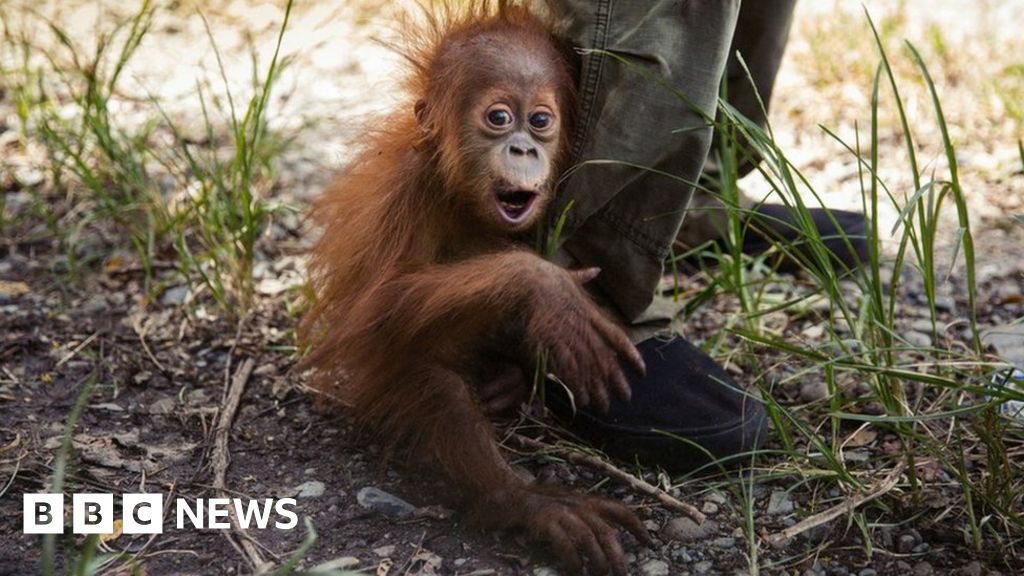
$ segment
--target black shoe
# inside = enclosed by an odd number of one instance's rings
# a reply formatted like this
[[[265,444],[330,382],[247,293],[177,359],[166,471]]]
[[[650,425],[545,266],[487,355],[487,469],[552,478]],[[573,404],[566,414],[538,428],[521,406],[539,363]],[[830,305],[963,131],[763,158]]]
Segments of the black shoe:
[[[565,392],[557,385],[548,385],[547,405],[558,415],[568,421],[575,432],[610,455],[627,462],[637,461],[679,472],[692,470],[710,462],[754,450],[762,444],[767,434],[767,417],[762,403],[755,393],[747,393],[711,358],[681,337],[649,339],[637,345],[648,367],[644,378],[631,372],[632,399],[628,404],[613,398],[608,414],[599,415],[579,410],[573,417]]]
[[[868,246],[866,236],[867,223],[864,214],[840,210],[827,210],[820,208],[809,208],[808,212],[825,246],[832,255],[834,267],[839,274],[855,270],[868,261]],[[810,252],[801,234],[791,209],[783,205],[763,204],[755,208],[755,213],[750,215],[742,249],[744,253],[754,255],[766,252],[774,245],[780,244],[788,250],[802,254],[804,259],[810,259]],[[780,251],[778,271],[790,273],[798,271],[803,267],[796,260]]]

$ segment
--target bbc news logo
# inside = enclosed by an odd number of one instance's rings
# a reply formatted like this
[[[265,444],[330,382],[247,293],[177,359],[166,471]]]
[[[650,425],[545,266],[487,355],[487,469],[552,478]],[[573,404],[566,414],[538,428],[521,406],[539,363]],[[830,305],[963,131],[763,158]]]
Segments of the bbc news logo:
[[[293,508],[296,504],[295,498],[250,500],[235,498],[219,498],[197,499],[193,502],[180,497],[174,501],[176,529],[231,529],[229,517],[233,511],[241,529],[265,529],[272,525],[275,529],[288,530],[297,527],[298,517]],[[77,534],[109,534],[114,532],[114,523],[117,511],[113,494],[105,493],[72,494],[72,533]],[[160,493],[130,493],[121,495],[121,531],[125,534],[159,534],[163,533],[164,499]],[[23,507],[23,532],[27,534],[60,534],[64,532],[64,495],[59,493],[24,494]]]

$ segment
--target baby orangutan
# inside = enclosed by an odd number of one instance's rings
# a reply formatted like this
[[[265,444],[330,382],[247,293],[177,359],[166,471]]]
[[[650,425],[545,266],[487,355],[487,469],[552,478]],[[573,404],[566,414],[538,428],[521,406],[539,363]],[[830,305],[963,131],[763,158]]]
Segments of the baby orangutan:
[[[522,527],[533,537],[547,542],[570,569],[581,570],[584,558],[593,571],[625,574],[628,566],[616,531],[620,526],[646,541],[646,531],[634,513],[621,504],[558,487],[533,485],[517,475],[502,455],[479,395],[494,375],[508,383],[508,375],[490,367],[494,357],[514,358],[513,380],[523,387],[539,352],[547,351],[548,366],[569,388],[577,406],[606,411],[612,394],[626,401],[631,393],[619,359],[643,373],[643,360],[623,332],[600,311],[581,287],[597,270],[568,271],[542,259],[514,240],[539,222],[567,153],[575,95],[566,54],[547,25],[520,6],[501,1],[494,11],[485,2],[463,15],[433,20],[427,46],[413,54],[412,102],[368,131],[364,151],[320,201],[314,215],[325,232],[313,250],[310,275],[317,299],[302,326],[311,350],[307,363],[315,369],[314,385],[327,395],[339,399],[358,423],[381,437],[388,449],[401,445],[425,455],[460,495],[472,517],[496,527]]]

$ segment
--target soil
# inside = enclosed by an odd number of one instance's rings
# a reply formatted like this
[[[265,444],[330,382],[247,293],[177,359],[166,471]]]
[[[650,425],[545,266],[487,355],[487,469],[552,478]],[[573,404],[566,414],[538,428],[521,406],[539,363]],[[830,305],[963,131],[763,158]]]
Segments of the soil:
[[[74,431],[74,456],[67,469],[67,483],[77,492],[154,492],[190,500],[213,497],[217,426],[233,376],[248,359],[255,363],[228,437],[227,493],[244,498],[297,498],[296,512],[313,524],[318,539],[299,564],[305,570],[322,564],[379,574],[433,575],[555,574],[550,557],[520,534],[486,531],[464,520],[447,490],[415,465],[385,461],[373,440],[356,432],[341,413],[316,407],[297,367],[294,334],[304,254],[312,234],[301,217],[277,220],[261,246],[254,311],[239,323],[173,281],[170,269],[160,276],[170,283],[159,290],[147,290],[141,269],[131,256],[94,239],[99,257],[72,280],[57,241],[24,221],[7,230],[0,251],[0,476],[11,481],[0,493],[0,575],[38,572],[42,538],[21,533],[21,494],[46,491],[53,477],[64,427],[80,392],[90,381],[95,385]],[[373,40],[388,33],[366,23],[381,12],[355,1],[340,8],[317,2],[298,11],[285,51],[299,55],[287,71],[272,126],[298,135],[279,160],[280,184],[274,189],[283,201],[302,209],[351,154],[353,120],[389,105],[388,87],[396,58]],[[604,494],[634,506],[652,532],[654,543],[649,549],[626,536],[633,571],[643,575],[748,574],[750,562],[738,483],[688,478],[675,485],[657,471],[623,467],[703,510],[709,520],[701,527],[630,488],[607,480],[602,471],[549,456],[516,454],[513,462],[531,476]],[[951,523],[917,529],[912,516],[920,506],[946,507],[956,498],[939,488],[928,503],[904,502],[907,522],[878,528],[878,549],[869,558],[858,527],[844,518],[807,532],[782,548],[761,547],[759,563],[766,574],[1015,574],[1024,568],[1016,559],[972,555]],[[981,284],[979,321],[985,326],[1002,326],[1020,317],[1024,284],[1024,229],[1006,216],[1022,213],[1024,174],[999,159],[975,188],[991,187],[971,199],[979,208],[976,229]],[[102,551],[130,553],[147,574],[240,574],[254,571],[236,542],[223,531],[173,529],[173,508],[165,508],[167,527],[161,536],[122,535],[102,541]],[[149,89],[159,87],[173,114],[195,113],[184,103],[197,69],[210,73],[210,54],[199,18],[185,6],[164,13],[133,64],[132,81]],[[280,19],[280,8],[227,2],[209,15],[224,53],[244,64],[250,40],[264,53]],[[795,523],[809,502],[837,503],[840,494],[816,494],[783,481],[752,486],[757,536],[771,535]],[[796,136],[819,121],[780,105],[780,128],[812,180],[819,176],[847,194],[855,184],[833,158],[822,158],[822,139]],[[264,529],[246,532],[264,559],[280,565],[309,535],[302,520],[295,530]],[[0,132],[10,173],[31,167],[39,153],[18,143],[12,100],[0,89]],[[807,55],[801,32],[815,13],[808,8],[796,25],[797,39],[775,99],[803,102],[799,63]],[[949,339],[962,341],[966,295],[960,270],[940,287]],[[399,521],[359,504],[358,493],[372,486],[409,503],[415,510]],[[713,337],[732,302],[722,301],[697,314],[686,335],[699,343]],[[812,318],[784,319],[782,332],[798,340],[818,339]],[[919,317],[920,287],[911,282],[903,292],[908,326]],[[45,183],[14,180],[4,185],[9,205]],[[88,21],[69,4],[61,10],[44,1],[40,10],[74,22]],[[800,404],[805,390],[795,385],[778,391],[784,405]],[[865,441],[864,459],[885,451],[886,437]],[[565,430],[532,429],[529,435],[554,442]],[[152,64],[169,54],[182,64],[171,70]],[[109,572],[129,574],[130,562],[108,565]],[[684,288],[697,292],[706,280],[698,274]],[[146,115],[140,105],[124,109],[128,119]],[[241,63],[231,79],[245,83],[248,71]],[[887,151],[898,155],[901,143],[895,137],[886,141]],[[985,152],[967,147],[967,154],[979,164]],[[58,545],[58,564],[65,565],[67,547]],[[83,537],[67,535],[66,544],[81,544]]]

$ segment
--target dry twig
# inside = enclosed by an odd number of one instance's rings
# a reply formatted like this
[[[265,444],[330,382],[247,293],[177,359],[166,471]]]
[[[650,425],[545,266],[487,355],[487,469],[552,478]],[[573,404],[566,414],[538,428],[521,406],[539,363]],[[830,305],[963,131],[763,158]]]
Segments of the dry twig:
[[[230,462],[229,441],[230,430],[244,391],[255,365],[253,358],[247,358],[236,370],[227,389],[216,428],[212,459],[214,474],[214,487],[223,497],[227,497],[226,474]],[[233,507],[228,509],[232,531],[224,533],[231,544],[243,554],[253,569],[255,573],[263,573],[270,566],[252,541],[251,542],[241,529]]]
[[[508,437],[521,446],[534,450],[559,453],[573,463],[585,465],[597,469],[616,480],[645,495],[653,497],[668,509],[684,514],[699,523],[703,523],[706,518],[696,507],[675,498],[663,490],[643,480],[616,467],[603,459],[564,446],[550,445],[522,435],[513,433]]]
[[[798,535],[853,511],[858,507],[887,493],[895,487],[906,466],[901,464],[894,470],[875,488],[869,492],[854,497],[829,509],[809,517],[788,528],[767,537],[767,541],[772,545],[781,545]]]

